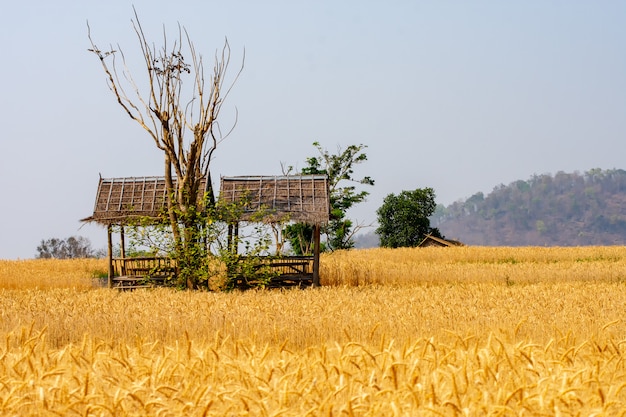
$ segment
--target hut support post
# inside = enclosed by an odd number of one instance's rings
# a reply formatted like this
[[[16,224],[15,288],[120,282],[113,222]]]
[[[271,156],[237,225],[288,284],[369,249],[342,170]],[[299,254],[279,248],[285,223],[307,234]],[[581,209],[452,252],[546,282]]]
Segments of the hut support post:
[[[120,226],[120,256],[121,258],[125,258],[125,233],[124,226]]]
[[[233,226],[230,222],[228,225],[227,243],[228,247],[228,251],[232,253],[233,251],[232,245],[233,237]]]
[[[320,255],[320,223],[314,225],[314,248],[313,271],[313,281],[312,283],[314,287],[319,287],[320,285],[319,267]]]
[[[120,257],[122,258],[121,265],[121,275],[126,275],[125,260],[125,234],[124,225],[120,226]]]
[[[107,238],[108,260],[108,280],[107,284],[109,288],[112,288],[113,278],[114,273],[113,266],[113,258],[112,235],[112,226],[109,224],[107,227]]]
[[[233,254],[237,254],[238,250],[238,222],[227,225],[229,226],[228,227],[228,235],[227,239],[228,243],[228,247],[229,251]]]

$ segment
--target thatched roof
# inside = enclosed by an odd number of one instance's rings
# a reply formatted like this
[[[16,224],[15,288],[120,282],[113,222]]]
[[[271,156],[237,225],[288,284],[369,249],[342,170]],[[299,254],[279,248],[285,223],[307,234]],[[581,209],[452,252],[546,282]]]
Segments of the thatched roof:
[[[327,175],[291,175],[287,176],[247,176],[221,177],[219,200],[224,203],[246,202],[239,219],[245,221],[255,220],[255,215],[262,212],[264,221],[294,221],[315,224],[323,224],[329,222],[330,212],[330,201],[328,179]]]
[[[314,224],[328,223],[330,211],[328,180],[327,175],[296,175],[294,176],[256,176],[222,177],[221,182],[220,200],[225,203],[246,202],[238,220],[247,221],[259,220],[255,215],[261,213],[265,222],[289,220]],[[162,220],[167,207],[165,177],[128,177],[126,178],[100,178],[95,202],[93,215],[80,221],[87,222],[95,222],[105,225],[124,225],[140,220]],[[204,179],[201,185],[201,193],[198,198],[202,198],[208,184]]]
[[[95,222],[106,225],[117,224],[127,224],[137,220],[153,219],[160,220],[165,212],[167,203],[166,196],[166,186],[164,177],[128,177],[126,178],[100,178],[96,198],[93,215],[80,221],[87,222]],[[198,197],[203,198],[207,183],[204,178],[201,183],[202,194]],[[173,185],[176,186],[176,178]]]

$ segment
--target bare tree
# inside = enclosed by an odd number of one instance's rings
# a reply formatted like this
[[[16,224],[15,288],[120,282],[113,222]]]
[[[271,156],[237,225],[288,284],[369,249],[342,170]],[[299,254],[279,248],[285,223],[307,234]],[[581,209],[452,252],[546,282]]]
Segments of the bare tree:
[[[202,55],[197,52],[185,28],[179,25],[177,38],[171,43],[164,31],[161,48],[148,42],[135,9],[132,24],[140,46],[147,79],[147,87],[143,93],[129,71],[124,54],[119,46],[105,51],[98,48],[92,39],[88,24],[88,37],[91,44],[89,51],[98,57],[107,79],[109,88],[124,111],[146,131],[164,155],[164,169],[168,198],[167,214],[172,231],[181,274],[181,284],[194,289],[198,283],[198,264],[204,251],[200,234],[203,225],[201,218],[207,205],[214,205],[214,200],[209,168],[213,153],[232,129],[223,134],[218,123],[218,119],[222,106],[230,91],[243,69],[243,63],[231,82],[225,85],[232,52],[226,39],[221,51],[216,52],[213,72],[209,79],[205,78]],[[205,193],[200,188],[203,177],[207,180],[208,188],[206,198],[201,201],[197,197]],[[123,69],[119,68],[118,56],[121,60]]]

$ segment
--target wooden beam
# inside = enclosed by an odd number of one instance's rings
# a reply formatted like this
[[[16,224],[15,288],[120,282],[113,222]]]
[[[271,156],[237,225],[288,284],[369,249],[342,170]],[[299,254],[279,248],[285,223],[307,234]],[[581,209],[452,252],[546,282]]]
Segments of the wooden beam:
[[[112,233],[112,226],[109,224],[107,227],[107,240],[108,246],[107,244],[108,252],[108,287],[112,289],[114,272],[113,267],[113,256]]]
[[[233,253],[233,247],[232,249],[233,241],[233,225],[232,223],[228,223],[227,236],[227,247],[229,252]]]
[[[121,258],[125,258],[125,230],[123,225],[121,226],[120,227],[120,256]]]
[[[124,227],[122,224],[120,227],[120,257],[122,258],[121,265],[121,275],[126,275],[126,271],[125,264],[126,266],[125,257],[125,232]]]
[[[313,281],[312,285],[315,287],[319,287],[320,285],[319,266],[320,256],[320,240],[321,228],[319,223],[314,224],[314,248],[313,271]]]
[[[229,223],[228,225],[227,246],[229,251],[235,256],[238,252],[238,245],[239,229],[239,225],[238,221],[233,223]]]

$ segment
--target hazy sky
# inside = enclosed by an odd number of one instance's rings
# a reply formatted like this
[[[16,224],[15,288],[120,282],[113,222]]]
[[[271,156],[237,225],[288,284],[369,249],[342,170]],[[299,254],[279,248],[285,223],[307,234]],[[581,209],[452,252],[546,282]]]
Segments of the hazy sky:
[[[370,160],[357,168],[356,175],[369,175],[377,181],[368,200],[350,212],[354,219],[371,223],[386,194],[432,186],[440,203],[446,204],[537,174],[626,167],[626,1],[444,1],[336,1],[162,1],[158,0],[110,1],[26,1],[3,3],[0,20],[2,94],[0,101],[0,259],[32,258],[41,239],[77,235],[89,237],[97,248],[105,246],[106,230],[93,224],[82,227],[78,220],[92,214],[99,173],[104,177],[163,175],[163,159],[148,136],[124,114],[108,89],[98,60],[88,52],[87,21],[98,46],[120,45],[130,60],[139,56],[131,21],[134,3],[149,38],[160,44],[164,27],[173,36],[182,23],[211,68],[212,57],[227,36],[232,49],[233,73],[246,50],[245,69],[222,112],[226,125],[238,108],[239,119],[235,131],[217,152],[212,171],[215,180],[221,175],[280,175],[282,162],[301,168],[306,157],[315,155],[314,140],[333,152],[339,146],[364,143]]]

